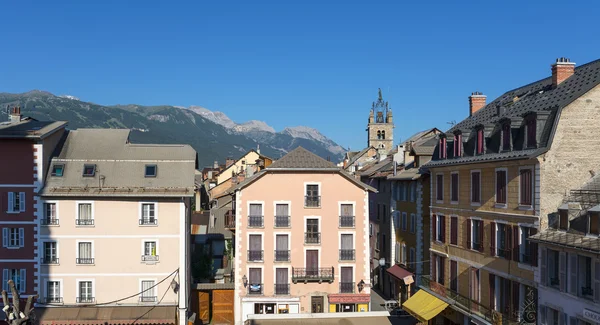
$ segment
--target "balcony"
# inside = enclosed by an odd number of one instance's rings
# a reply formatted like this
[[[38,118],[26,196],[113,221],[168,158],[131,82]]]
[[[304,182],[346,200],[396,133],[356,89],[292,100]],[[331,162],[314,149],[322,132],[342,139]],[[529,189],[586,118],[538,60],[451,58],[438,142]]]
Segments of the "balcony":
[[[49,217],[39,220],[41,221],[41,225],[45,226],[54,225],[59,225],[59,219],[57,218]]]
[[[296,268],[292,267],[292,279],[293,283],[302,282],[327,282],[332,283],[334,280],[334,267],[318,268]]]
[[[94,264],[94,258],[76,258],[76,264],[87,264],[89,265]]]
[[[507,259],[511,259],[511,251],[512,250],[503,248],[499,248],[497,249],[498,253],[498,257],[501,257]]]
[[[263,250],[249,250],[247,251],[248,255],[248,261],[251,262],[262,262],[263,260]]]
[[[76,219],[75,221],[77,226],[93,226],[94,224],[94,219]]]
[[[231,231],[234,231],[236,226],[236,221],[235,214],[233,210],[228,210],[225,214],[225,220],[224,218],[225,224],[225,228]]]
[[[157,296],[140,296],[139,298],[139,302],[145,303],[150,302],[156,302],[157,300]]]
[[[278,262],[289,262],[290,260],[290,250],[275,250],[275,261]]]
[[[319,231],[318,233],[312,232],[308,232],[310,233],[305,233],[305,244],[320,244],[321,240],[321,234]]]
[[[247,286],[248,290],[248,295],[262,295],[263,293],[263,284],[250,284],[250,282]]]
[[[308,208],[320,208],[321,206],[321,197],[319,196],[305,196],[305,202],[304,206]]]
[[[474,315],[485,320],[490,323],[494,324],[498,314],[502,314],[503,321],[508,321],[512,323],[517,321],[517,317],[513,317],[510,311],[502,313],[492,310],[489,308],[476,301],[472,300],[468,297],[463,296],[456,292],[436,282],[431,280],[429,276],[421,276],[421,287],[451,305],[456,309],[467,315]]]
[[[339,293],[354,293],[355,282],[340,282],[339,285]]]
[[[354,228],[355,226],[355,217],[353,216],[340,216],[339,219],[339,227],[342,228]]]
[[[86,296],[84,297],[76,297],[76,303],[93,303],[95,302],[95,298],[90,296]]]
[[[275,220],[274,225],[275,228],[288,228],[291,226],[290,221],[290,216],[275,216]]]
[[[141,255],[141,261],[144,262],[155,262],[159,261],[159,256],[157,255]]]
[[[339,260],[342,261],[351,261],[355,260],[355,249],[340,249],[339,252]]]
[[[290,284],[282,284],[276,283],[274,286],[274,291],[275,295],[289,295],[290,291]]]
[[[143,218],[139,219],[139,225],[157,225],[157,219],[155,218]]]
[[[41,259],[41,263],[43,264],[50,265],[55,264],[59,264],[59,259],[57,257],[47,256],[49,257],[44,257]]]
[[[248,227],[251,228],[263,228],[264,226],[264,217],[262,216],[249,216],[248,219]]]
[[[61,297],[47,297],[44,299],[44,303],[47,304],[62,304],[63,302],[63,298]]]

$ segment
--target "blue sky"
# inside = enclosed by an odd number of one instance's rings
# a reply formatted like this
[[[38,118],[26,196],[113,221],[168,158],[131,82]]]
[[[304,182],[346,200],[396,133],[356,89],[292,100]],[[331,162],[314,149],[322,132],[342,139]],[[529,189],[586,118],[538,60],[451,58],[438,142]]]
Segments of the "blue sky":
[[[237,122],[253,119],[263,120],[279,130],[287,126],[304,125],[314,127],[343,146],[357,149],[366,146],[366,125],[369,109],[380,87],[394,110],[396,140],[406,138],[416,131],[434,126],[446,130],[450,121],[463,119],[468,113],[468,94],[480,90],[491,100],[505,91],[550,75],[550,65],[557,57],[565,56],[580,64],[600,58],[600,44],[597,40],[597,16],[600,3],[592,1],[340,1],[325,0],[281,1],[102,1],[4,1],[0,3],[2,15],[0,66],[0,92],[22,92],[40,88],[58,94],[68,94],[99,104],[198,105],[224,112]]]

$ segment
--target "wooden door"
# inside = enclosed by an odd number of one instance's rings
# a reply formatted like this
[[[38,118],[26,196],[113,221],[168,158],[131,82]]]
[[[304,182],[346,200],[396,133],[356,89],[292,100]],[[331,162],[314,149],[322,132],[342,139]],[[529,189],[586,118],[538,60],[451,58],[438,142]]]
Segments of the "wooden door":
[[[317,250],[306,250],[306,275],[313,276],[318,276],[318,267],[319,269],[318,261],[318,257],[319,251]]]
[[[312,296],[311,299],[311,313],[322,313],[323,311],[323,302],[324,300],[322,296]]]
[[[210,320],[210,304],[209,293],[200,291],[198,293],[198,319],[202,321],[202,324],[207,324]]]
[[[213,308],[213,316],[211,324],[234,324],[234,290],[213,290],[213,300],[212,304]]]

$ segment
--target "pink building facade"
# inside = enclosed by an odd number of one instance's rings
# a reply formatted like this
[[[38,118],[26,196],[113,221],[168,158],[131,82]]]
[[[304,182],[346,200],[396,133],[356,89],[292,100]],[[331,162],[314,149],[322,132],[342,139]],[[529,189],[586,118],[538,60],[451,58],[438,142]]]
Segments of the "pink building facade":
[[[253,177],[239,184],[233,191],[236,216],[235,238],[235,313],[236,323],[242,323],[251,314],[353,312],[369,311],[370,295],[368,192],[375,190],[356,180],[329,162],[318,157],[302,148],[298,148]]]

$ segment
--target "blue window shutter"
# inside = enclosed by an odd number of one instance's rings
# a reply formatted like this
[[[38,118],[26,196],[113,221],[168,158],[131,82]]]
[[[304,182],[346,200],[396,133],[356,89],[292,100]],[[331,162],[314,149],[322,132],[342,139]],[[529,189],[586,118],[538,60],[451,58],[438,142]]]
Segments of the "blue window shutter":
[[[3,228],[2,231],[2,246],[4,247],[8,247],[9,243],[9,228]]]
[[[2,285],[2,289],[6,291],[8,291],[8,287],[7,283],[9,279],[9,269],[3,269]]]
[[[24,228],[19,228],[19,247],[24,247]]]
[[[14,212],[13,210],[14,204],[14,200],[15,200],[14,196],[14,192],[8,192],[8,212]]]
[[[26,269],[20,269],[20,284],[19,291],[22,293],[26,292]]]
[[[19,211],[21,212],[25,212],[25,192],[20,192],[19,195]]]

